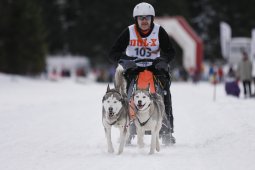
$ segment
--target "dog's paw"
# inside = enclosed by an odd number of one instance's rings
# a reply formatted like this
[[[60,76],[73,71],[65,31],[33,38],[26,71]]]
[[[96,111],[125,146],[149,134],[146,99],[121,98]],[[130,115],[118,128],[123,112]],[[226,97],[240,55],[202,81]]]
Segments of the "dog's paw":
[[[155,154],[154,153],[154,149],[153,151],[151,150],[150,150],[149,155]]]
[[[123,152],[123,150],[119,150],[117,154],[118,155],[122,154]]]
[[[158,146],[156,146],[156,151],[159,152],[160,151],[160,147]]]
[[[108,153],[114,153],[114,149],[113,148],[109,148],[108,151]]]
[[[139,148],[144,148],[145,144],[142,142],[140,143],[138,143]]]
[[[156,151],[159,152],[160,150],[159,140],[158,142],[157,140],[156,147]]]

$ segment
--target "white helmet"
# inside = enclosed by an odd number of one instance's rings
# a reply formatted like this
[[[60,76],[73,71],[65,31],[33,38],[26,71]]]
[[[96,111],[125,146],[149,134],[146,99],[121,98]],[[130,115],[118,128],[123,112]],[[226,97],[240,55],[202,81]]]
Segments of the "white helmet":
[[[134,7],[133,14],[134,19],[136,16],[143,16],[148,15],[155,16],[155,11],[153,7],[153,6],[148,3],[143,2],[138,4]]]

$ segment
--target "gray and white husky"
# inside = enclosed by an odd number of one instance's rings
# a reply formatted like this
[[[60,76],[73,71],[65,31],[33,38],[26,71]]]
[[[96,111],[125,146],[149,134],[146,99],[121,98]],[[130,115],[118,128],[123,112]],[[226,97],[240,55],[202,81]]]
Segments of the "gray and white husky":
[[[128,109],[129,105],[126,97],[122,94],[116,89],[110,89],[109,85],[108,84],[107,90],[103,98],[102,103],[103,106],[102,111],[102,120],[105,132],[106,138],[107,138],[108,150],[109,153],[113,153],[114,151],[111,138],[111,130],[112,126],[119,128],[120,132],[120,143],[119,147],[118,154],[121,154],[123,152],[124,146],[128,132],[128,130],[127,126],[129,122],[128,113]]]
[[[144,145],[143,139],[145,131],[150,130],[151,132],[151,139],[150,152],[148,153],[152,154],[155,152],[155,148],[158,152],[160,151],[159,138],[159,132],[161,128],[162,124],[163,117],[165,112],[165,108],[162,96],[156,93],[150,93],[149,89],[149,85],[146,89],[137,89],[134,93],[133,98],[135,106],[136,114],[136,118],[134,122],[136,126],[137,134],[137,142],[139,147],[142,148]]]

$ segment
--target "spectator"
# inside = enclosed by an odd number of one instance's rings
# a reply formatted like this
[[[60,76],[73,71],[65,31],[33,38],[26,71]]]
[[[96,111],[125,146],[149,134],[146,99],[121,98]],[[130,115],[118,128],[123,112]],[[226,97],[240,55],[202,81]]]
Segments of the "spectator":
[[[209,76],[209,80],[211,83],[215,83],[215,75],[216,71],[215,73],[215,68],[214,64],[211,64],[209,68],[209,74],[208,72]]]
[[[242,53],[243,57],[239,64],[238,63],[238,68],[237,72],[238,74],[238,78],[242,81],[244,90],[244,96],[245,98],[251,96],[251,88],[252,72],[252,64],[248,57],[247,53],[244,50]]]
[[[252,77],[254,85],[254,94],[253,92],[252,96],[255,97],[255,56],[254,54],[252,61],[252,67],[253,67],[252,71],[253,69],[252,73]]]
[[[229,69],[229,70],[226,76],[225,86],[225,90],[227,95],[232,95],[238,97],[239,97],[240,93],[240,88],[239,88],[235,73],[231,65]]]
[[[218,74],[219,82],[222,82],[223,81],[223,77],[224,75],[223,70],[221,66],[219,66],[217,73]]]

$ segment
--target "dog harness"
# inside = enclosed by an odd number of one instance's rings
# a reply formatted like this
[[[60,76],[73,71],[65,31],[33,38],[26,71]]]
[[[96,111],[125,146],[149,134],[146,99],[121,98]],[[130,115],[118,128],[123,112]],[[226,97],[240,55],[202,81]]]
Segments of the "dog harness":
[[[152,113],[149,118],[144,122],[141,122],[137,116],[138,123],[139,121],[140,126],[144,126],[150,119],[152,117]],[[150,107],[150,106],[151,105],[147,106]]]

